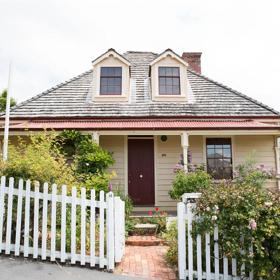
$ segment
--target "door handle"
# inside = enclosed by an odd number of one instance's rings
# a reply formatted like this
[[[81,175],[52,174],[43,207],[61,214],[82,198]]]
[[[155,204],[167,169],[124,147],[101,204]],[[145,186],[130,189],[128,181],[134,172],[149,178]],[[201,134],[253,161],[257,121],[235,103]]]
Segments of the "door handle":
[[[143,176],[141,173],[139,176],[142,180]]]

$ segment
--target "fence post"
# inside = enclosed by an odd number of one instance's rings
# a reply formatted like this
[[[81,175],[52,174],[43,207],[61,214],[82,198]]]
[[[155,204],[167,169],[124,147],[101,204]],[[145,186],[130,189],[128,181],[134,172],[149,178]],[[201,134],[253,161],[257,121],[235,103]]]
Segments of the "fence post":
[[[178,261],[179,275],[179,279],[185,279],[186,277],[186,231],[185,212],[185,205],[182,201],[177,204],[178,224]]]
[[[121,197],[115,197],[114,200],[114,215],[115,231],[114,236],[115,234],[115,262],[121,262],[122,257],[123,257],[125,246],[125,207],[124,202],[119,198]]]
[[[114,196],[112,192],[110,192],[106,195],[107,207],[107,235],[106,233],[107,239],[107,269],[109,270],[113,270],[114,268],[114,261],[115,263],[114,252],[115,248],[114,243]]]

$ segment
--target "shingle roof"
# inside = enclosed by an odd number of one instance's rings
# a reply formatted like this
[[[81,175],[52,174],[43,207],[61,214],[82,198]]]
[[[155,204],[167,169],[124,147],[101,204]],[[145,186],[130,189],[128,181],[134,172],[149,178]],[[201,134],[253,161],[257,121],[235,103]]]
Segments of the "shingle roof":
[[[70,80],[56,86],[18,105],[11,110],[11,117],[24,118],[40,117],[44,118],[57,117],[115,117],[177,117],[200,116],[235,116],[239,117],[256,116],[278,117],[280,114],[271,108],[230,88],[211,80],[204,76],[187,69],[187,73],[189,84],[189,91],[192,95],[188,102],[160,102],[151,100],[149,90],[149,64],[158,55],[151,52],[135,52],[129,51],[123,55],[131,64],[131,79],[133,87],[131,102],[107,103],[93,102],[91,97],[92,93],[92,69]]]

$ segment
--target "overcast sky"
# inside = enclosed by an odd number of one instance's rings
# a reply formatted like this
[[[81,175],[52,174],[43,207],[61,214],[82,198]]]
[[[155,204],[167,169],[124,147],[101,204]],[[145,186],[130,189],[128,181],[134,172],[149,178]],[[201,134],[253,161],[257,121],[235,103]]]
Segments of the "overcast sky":
[[[113,48],[122,53],[129,50],[161,52],[169,47],[179,54],[185,51],[202,51],[202,73],[207,76],[267,104],[280,111],[280,1],[238,0],[174,0],[170,1],[160,0],[116,0],[112,1],[78,0],[0,0],[0,89],[7,87],[9,59],[13,60],[12,94],[18,101],[22,101],[91,68],[91,61],[109,48]]]

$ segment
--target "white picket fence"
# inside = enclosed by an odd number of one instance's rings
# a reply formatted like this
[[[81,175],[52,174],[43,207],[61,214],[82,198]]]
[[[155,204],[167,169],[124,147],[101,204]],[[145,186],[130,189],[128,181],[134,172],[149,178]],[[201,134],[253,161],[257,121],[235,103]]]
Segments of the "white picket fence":
[[[79,263],[83,265],[89,264],[92,268],[97,265],[101,268],[106,268],[113,271],[116,262],[120,262],[124,253],[125,241],[125,215],[124,202],[118,197],[114,197],[112,192],[106,194],[106,198],[102,190],[99,194],[99,201],[96,200],[96,194],[94,189],[91,190],[90,199],[86,199],[86,192],[85,188],[81,188],[81,194],[79,198],[77,194],[77,190],[74,186],[71,191],[71,196],[67,196],[67,189],[64,184],[59,191],[56,184],[51,186],[51,193],[48,192],[49,188],[47,183],[40,187],[37,183],[33,186],[29,180],[25,182],[21,179],[15,187],[14,178],[10,178],[8,183],[5,177],[1,177],[0,196],[0,253],[10,254],[12,251],[16,257],[21,254],[25,257],[32,255],[35,260],[40,256],[43,261],[50,257],[50,261],[57,260],[61,262],[71,261],[71,264]]]
[[[200,280],[204,279],[209,280],[233,280],[248,279],[253,280],[253,272],[251,271],[246,274],[244,264],[238,264],[236,258],[229,259],[226,257],[220,255],[219,246],[219,232],[217,226],[212,234],[206,232],[205,236],[197,235],[195,241],[192,234],[192,225],[195,218],[193,211],[195,204],[192,200],[199,198],[197,193],[194,194],[185,194],[184,202],[179,202],[177,205],[178,229],[178,261],[179,279],[187,279],[191,280],[196,279]]]

